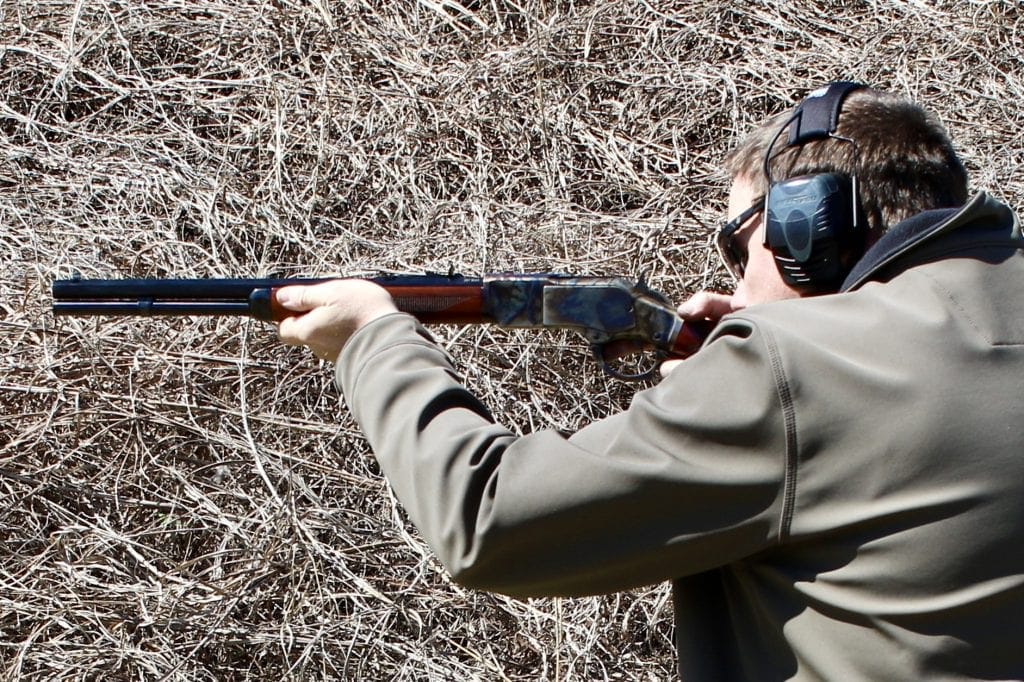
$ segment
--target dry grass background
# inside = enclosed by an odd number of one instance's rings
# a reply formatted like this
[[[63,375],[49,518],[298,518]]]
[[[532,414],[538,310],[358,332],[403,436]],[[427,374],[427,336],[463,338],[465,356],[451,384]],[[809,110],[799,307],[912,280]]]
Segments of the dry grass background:
[[[664,679],[672,677],[671,616],[666,586],[589,599],[515,601],[451,585],[403,517],[333,389],[328,369],[303,352],[278,345],[272,328],[247,320],[55,320],[49,313],[49,285],[56,277],[328,275],[383,272],[537,270],[648,275],[653,285],[678,300],[697,288],[724,285],[706,238],[725,207],[717,160],[754,123],[830,78],[855,78],[907,93],[940,113],[969,165],[975,184],[1019,206],[1024,202],[1024,25],[1020,3],[970,0],[583,2],[560,0],[223,1],[1,0],[0,10],[0,677],[13,680],[424,680],[525,680]],[[604,379],[572,335],[443,328],[437,334],[461,362],[468,381],[506,423],[522,429],[575,427],[624,405],[633,388]]]

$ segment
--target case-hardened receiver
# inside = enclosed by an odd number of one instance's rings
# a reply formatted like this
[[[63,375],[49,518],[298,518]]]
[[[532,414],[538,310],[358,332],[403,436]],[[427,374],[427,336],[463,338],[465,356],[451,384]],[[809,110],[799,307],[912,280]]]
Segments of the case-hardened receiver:
[[[559,328],[572,329],[582,334],[590,343],[597,361],[607,373],[618,378],[634,380],[648,378],[656,372],[658,360],[670,355],[686,356],[696,351],[706,334],[705,330],[684,322],[661,295],[651,290],[643,283],[620,277],[582,277],[546,274],[532,275],[511,274],[484,276],[484,307],[499,326],[514,328]],[[657,356],[652,367],[637,373],[625,373],[611,366],[610,362],[643,349],[653,349]]]

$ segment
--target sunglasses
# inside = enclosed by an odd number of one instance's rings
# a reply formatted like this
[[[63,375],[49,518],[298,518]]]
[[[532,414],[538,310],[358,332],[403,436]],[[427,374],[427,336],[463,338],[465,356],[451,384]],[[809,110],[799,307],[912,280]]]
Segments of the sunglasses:
[[[748,256],[746,250],[739,248],[736,243],[735,234],[743,225],[755,215],[764,209],[765,196],[763,195],[754,200],[751,206],[732,219],[727,222],[721,227],[716,235],[715,241],[718,253],[727,271],[737,282],[743,278]]]

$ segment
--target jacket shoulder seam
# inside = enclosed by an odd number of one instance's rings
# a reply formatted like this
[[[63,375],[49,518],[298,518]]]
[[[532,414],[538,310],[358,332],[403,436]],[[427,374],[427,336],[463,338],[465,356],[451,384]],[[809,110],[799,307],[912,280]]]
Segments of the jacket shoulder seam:
[[[795,405],[779,348],[771,332],[762,328],[762,333],[765,339],[769,361],[779,398],[785,427],[785,468],[783,486],[783,505],[781,513],[777,542],[781,544],[789,535],[795,510],[799,445]]]

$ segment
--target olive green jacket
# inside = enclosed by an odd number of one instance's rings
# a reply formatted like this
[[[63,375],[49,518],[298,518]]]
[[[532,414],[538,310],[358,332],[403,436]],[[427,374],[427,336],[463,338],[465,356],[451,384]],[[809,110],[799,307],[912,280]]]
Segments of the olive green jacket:
[[[519,596],[597,594],[673,580],[680,672],[683,680],[776,679],[999,679],[1024,677],[1024,265],[1019,228],[1008,208],[981,193],[961,210],[926,213],[894,228],[864,257],[840,294],[758,305],[724,318],[702,349],[652,389],[638,393],[628,409],[568,436],[548,430],[518,437],[495,422],[486,408],[464,389],[448,357],[410,316],[396,314],[379,320],[354,335],[338,359],[337,380],[394,490],[423,536],[455,579],[469,586]]]

